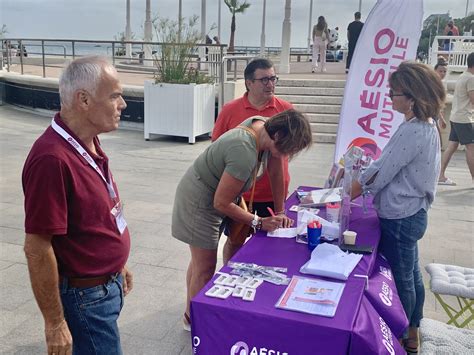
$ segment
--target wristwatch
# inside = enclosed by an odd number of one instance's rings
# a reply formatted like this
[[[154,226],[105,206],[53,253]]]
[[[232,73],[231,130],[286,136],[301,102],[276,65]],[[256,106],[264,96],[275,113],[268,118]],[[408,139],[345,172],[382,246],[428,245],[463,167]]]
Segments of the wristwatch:
[[[260,218],[255,212],[253,220],[251,222],[251,226],[253,229],[255,234],[256,231],[261,229],[262,223],[262,218]]]

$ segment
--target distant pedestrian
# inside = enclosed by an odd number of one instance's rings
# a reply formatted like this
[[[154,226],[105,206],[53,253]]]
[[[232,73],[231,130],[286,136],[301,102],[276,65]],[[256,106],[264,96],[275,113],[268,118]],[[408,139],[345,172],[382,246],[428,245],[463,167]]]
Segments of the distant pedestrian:
[[[348,53],[346,61],[346,73],[348,72],[356,46],[359,36],[362,30],[364,24],[361,20],[361,13],[357,11],[354,15],[354,21],[349,24],[347,29],[348,45]]]
[[[447,72],[447,63],[443,57],[439,57],[437,63],[434,68],[435,71],[438,75],[442,81],[444,89],[447,93],[447,84],[444,80],[446,76]],[[444,108],[440,110],[439,115],[438,117],[434,117],[432,118],[436,121],[438,132],[439,132],[440,142],[441,147],[442,145],[441,129],[446,129],[447,125],[445,120],[444,117]]]
[[[26,57],[28,56],[27,51],[25,45],[18,41],[18,50],[16,54],[16,56],[21,56]]]
[[[443,49],[444,51],[448,51],[452,48],[451,39],[447,38],[444,41]],[[453,24],[452,23],[447,25],[448,29],[446,36],[454,36]]]
[[[452,36],[459,36],[459,30],[457,26],[455,26],[453,20],[449,20],[446,26],[445,27],[444,31],[444,35],[447,35],[449,31],[451,31],[453,32]]]
[[[212,45],[212,40],[209,35],[206,35],[205,44],[208,45]],[[205,50],[206,56],[205,55],[206,63],[209,59],[208,56],[209,48],[206,46]]]
[[[448,146],[442,157],[441,166],[441,171],[438,184],[443,185],[455,185],[457,184],[445,175],[446,169],[452,156],[460,144],[465,145],[466,151],[466,161],[474,184],[474,52],[471,52],[467,59],[467,71],[462,74],[456,83],[452,105],[452,110],[450,118],[451,131],[449,137],[449,141]]]
[[[313,42],[312,65],[312,73],[314,73],[318,67],[318,53],[319,57],[321,66],[321,72],[326,72],[326,51],[329,35],[328,26],[324,17],[323,16],[319,16],[317,24],[313,28],[312,34]]]

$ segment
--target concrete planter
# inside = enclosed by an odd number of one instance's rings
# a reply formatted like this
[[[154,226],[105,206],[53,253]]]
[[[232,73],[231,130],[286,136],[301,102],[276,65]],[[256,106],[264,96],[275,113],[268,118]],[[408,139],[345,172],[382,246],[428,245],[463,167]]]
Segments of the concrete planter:
[[[212,84],[174,84],[162,83],[156,84],[151,81],[145,81],[144,92],[144,139],[149,140],[151,134],[155,134],[188,137],[189,143],[195,143],[195,137],[212,131],[214,124],[215,100],[215,86]]]

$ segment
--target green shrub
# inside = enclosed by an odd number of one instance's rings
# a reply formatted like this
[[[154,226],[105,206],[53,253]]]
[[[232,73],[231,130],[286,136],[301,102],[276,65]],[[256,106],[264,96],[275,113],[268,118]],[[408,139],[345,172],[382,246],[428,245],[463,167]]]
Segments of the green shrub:
[[[180,27],[178,21],[157,17],[153,21],[153,25],[158,42],[161,42],[161,48],[155,56],[155,65],[157,69],[154,78],[156,83],[177,83],[181,84],[198,83],[212,83],[213,79],[201,73],[192,65],[192,59],[197,53],[198,44],[201,42],[200,34],[195,28],[198,17],[193,15],[186,23],[183,18],[181,28]]]

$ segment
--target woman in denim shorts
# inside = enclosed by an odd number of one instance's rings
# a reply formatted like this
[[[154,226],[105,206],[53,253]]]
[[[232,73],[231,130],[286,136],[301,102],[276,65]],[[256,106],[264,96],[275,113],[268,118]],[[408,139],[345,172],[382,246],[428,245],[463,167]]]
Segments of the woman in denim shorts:
[[[397,129],[384,149],[380,158],[371,164],[361,175],[358,181],[353,183],[352,189],[353,199],[363,193],[370,193],[374,195],[374,204],[379,217],[381,228],[381,238],[379,249],[390,263],[399,295],[409,322],[409,329],[404,335],[404,345],[407,353],[416,353],[418,349],[418,330],[423,311],[424,297],[424,289],[421,272],[419,267],[418,246],[417,242],[423,237],[427,227],[427,212],[434,199],[440,168],[440,140],[433,117],[439,117],[445,98],[445,92],[441,80],[434,70],[423,64],[412,62],[403,62],[389,78],[389,93],[394,109],[404,115],[404,120]]]

